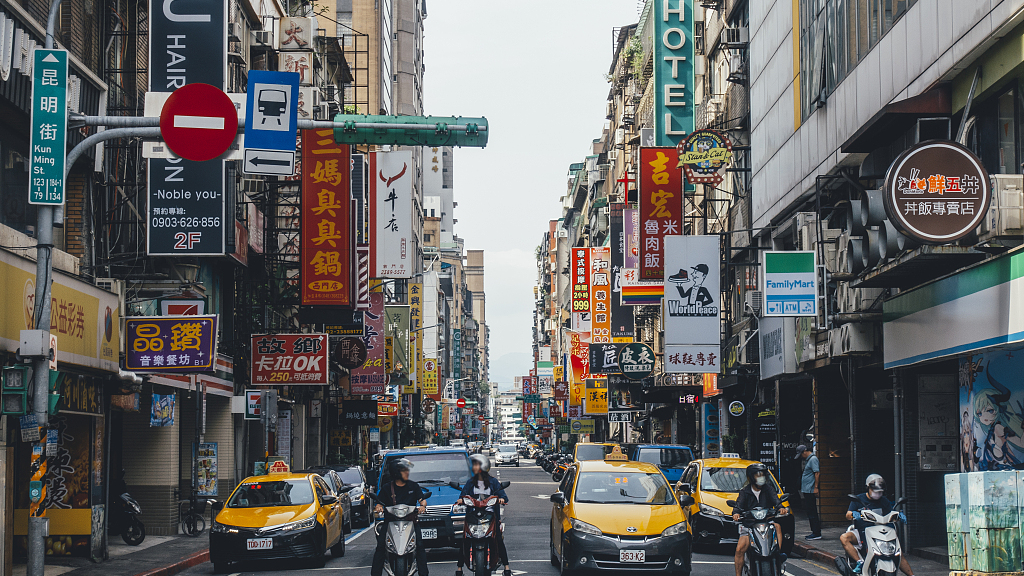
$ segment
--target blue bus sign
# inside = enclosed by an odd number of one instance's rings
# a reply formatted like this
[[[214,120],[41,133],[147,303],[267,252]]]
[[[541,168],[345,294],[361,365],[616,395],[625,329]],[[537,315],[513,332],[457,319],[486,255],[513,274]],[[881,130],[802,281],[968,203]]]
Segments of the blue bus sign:
[[[67,51],[54,49],[36,49],[34,53],[30,146],[30,171],[29,204],[62,205],[65,201],[65,166],[67,119],[67,80],[68,74]]]

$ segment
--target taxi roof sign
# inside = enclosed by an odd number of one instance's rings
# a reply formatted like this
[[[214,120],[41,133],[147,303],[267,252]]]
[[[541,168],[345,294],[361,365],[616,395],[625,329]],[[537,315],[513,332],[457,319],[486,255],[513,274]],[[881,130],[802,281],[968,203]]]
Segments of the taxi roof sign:
[[[628,461],[628,457],[622,453],[620,446],[616,445],[612,449],[605,457],[605,461]]]
[[[276,460],[267,467],[267,474],[285,474],[289,473],[290,469],[288,465],[285,461],[281,460]]]
[[[740,455],[737,453],[726,452],[722,454],[722,458],[729,458],[740,459]]]

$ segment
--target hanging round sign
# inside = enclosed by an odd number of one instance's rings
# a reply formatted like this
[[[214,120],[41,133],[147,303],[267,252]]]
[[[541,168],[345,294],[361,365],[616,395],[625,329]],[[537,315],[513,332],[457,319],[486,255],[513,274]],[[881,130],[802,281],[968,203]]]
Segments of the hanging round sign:
[[[367,361],[368,352],[362,338],[356,337],[345,337],[340,340],[335,348],[333,356],[340,365],[348,369],[353,369],[361,367]]]
[[[421,408],[424,414],[431,414],[435,411],[436,407],[436,403],[433,399],[429,398],[424,398],[421,404]]]
[[[687,181],[692,184],[698,183],[716,186],[724,180],[723,172],[732,159],[732,145],[727,136],[720,132],[708,129],[701,129],[693,132],[678,144],[677,149],[679,160],[677,167],[683,168]]]
[[[729,413],[733,416],[737,417],[742,416],[745,411],[745,405],[740,401],[737,400],[730,403],[728,407]]]
[[[637,342],[632,342],[624,345],[620,350],[618,356],[618,364],[621,374],[632,380],[641,380],[649,376],[654,370],[656,355],[653,349],[649,345]]]
[[[932,140],[917,144],[900,155],[889,168],[884,185],[885,209],[888,218],[906,234],[926,244],[945,244],[957,241],[976,229],[987,213],[991,197],[989,177],[979,158],[968,149],[954,141]]]

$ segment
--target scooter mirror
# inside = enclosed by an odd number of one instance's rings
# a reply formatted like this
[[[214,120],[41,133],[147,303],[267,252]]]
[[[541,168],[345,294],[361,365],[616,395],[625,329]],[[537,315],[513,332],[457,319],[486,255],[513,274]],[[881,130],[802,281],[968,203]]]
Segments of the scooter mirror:
[[[736,506],[736,501],[734,500],[727,500],[726,503],[729,506],[735,508]]]
[[[509,481],[502,481],[500,484],[501,488],[503,489],[508,488],[511,484],[511,482]]]
[[[447,484],[452,488],[457,490],[461,490],[461,487],[458,482],[452,481]]]
[[[789,495],[784,493],[780,499],[780,503],[783,503],[788,501],[789,499]]]

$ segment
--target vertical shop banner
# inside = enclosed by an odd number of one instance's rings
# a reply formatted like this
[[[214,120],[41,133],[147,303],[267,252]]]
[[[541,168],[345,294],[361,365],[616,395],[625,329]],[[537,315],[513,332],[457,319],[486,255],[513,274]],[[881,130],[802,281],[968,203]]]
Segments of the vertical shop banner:
[[[326,334],[276,334],[272,335],[251,335],[251,380],[254,385],[325,385],[329,384],[328,349],[328,338]]]
[[[410,309],[409,332],[410,358],[411,362],[408,373],[415,383],[422,387],[422,344],[423,310],[423,283],[409,283],[408,288],[408,294]]]
[[[591,415],[607,415],[608,411],[608,384],[606,379],[586,379],[584,414]]]
[[[676,168],[676,148],[662,147],[664,148],[640,148],[639,193],[640,230],[639,261],[640,281],[662,280],[666,268],[665,259],[666,253],[662,244],[665,236],[682,234],[682,214],[683,178],[681,169]]]
[[[421,386],[423,393],[436,401],[440,400],[440,396],[438,380],[438,364],[436,359],[424,359],[422,363],[421,382]]]
[[[569,332],[571,377],[569,380],[569,406],[581,406],[586,378],[590,378],[589,371],[589,343],[590,337],[589,333]]]
[[[462,344],[461,329],[453,329],[453,349],[452,353],[453,359],[453,378],[457,380],[461,379],[462,350],[461,342]]]
[[[226,233],[230,218],[232,231],[234,218],[225,211],[225,160],[195,162],[178,158],[148,159],[147,254],[175,256],[222,255],[226,253]],[[227,73],[227,32],[228,2],[224,0],[175,0],[173,7],[167,2],[151,0],[149,11],[149,42],[148,89],[152,92],[172,92],[186,84],[205,83],[221,89],[225,88]]]
[[[411,308],[406,305],[390,305],[385,308],[386,317],[385,328],[388,337],[392,339],[393,357],[393,370],[409,376],[415,368],[415,359],[410,342],[410,320]],[[415,394],[415,379],[407,377],[401,380],[402,394]]]
[[[654,107],[655,141],[658,146],[674,146],[694,130],[694,100],[693,96],[694,76],[694,0],[654,0],[649,17],[653,19]]]
[[[665,238],[667,262],[664,290],[665,294],[664,317],[666,368],[667,372],[695,372],[716,373],[720,371],[720,349],[721,313],[720,267],[721,259],[720,236],[669,236]],[[697,359],[713,356],[715,361],[707,364],[700,363]],[[694,363],[683,362],[684,357],[692,357]],[[681,363],[672,362],[676,354]]]
[[[216,354],[217,315],[171,317],[131,317],[126,320],[125,351],[125,365],[127,370],[152,373],[161,372],[212,372]]]
[[[610,251],[609,247],[590,248],[590,254],[591,326],[591,342],[596,343],[611,342],[611,293],[612,283],[611,274]]]
[[[303,172],[301,208],[301,304],[309,305],[351,306],[353,301],[352,273],[355,250],[352,207],[350,199],[350,146],[335,144],[332,130],[303,130]]]
[[[350,375],[351,393],[357,395],[381,394],[385,393],[387,377],[384,370],[385,343],[384,339],[385,335],[384,316],[385,318],[384,294],[380,292],[372,292],[370,296],[370,308],[364,311],[364,332],[362,338],[367,351],[367,358],[363,366],[352,370]]]
[[[589,333],[591,329],[590,275],[590,248],[573,248],[571,258],[572,304],[571,325],[572,331]]]
[[[556,380],[554,384],[554,399],[557,401],[565,401],[569,400],[569,386],[567,382],[563,380]]]
[[[174,394],[164,395],[154,393],[151,397],[151,404],[150,427],[169,427],[174,425],[176,397]]]
[[[721,448],[719,424],[719,411],[717,406],[717,402],[705,402],[701,404],[703,441],[703,458],[718,458],[721,453]]]
[[[631,342],[634,334],[634,317],[632,308],[622,304],[621,300],[622,292],[622,281],[621,276],[624,266],[627,242],[624,224],[625,204],[613,202],[610,206],[610,269],[611,287],[610,292],[611,342]]]
[[[639,269],[639,244],[640,240],[639,235],[639,210],[635,208],[626,208],[623,213],[623,223],[624,229],[625,247],[623,267],[627,269]]]
[[[370,271],[373,278],[408,278],[412,276],[415,256],[412,233],[412,194],[415,171],[411,151],[389,151],[370,153],[370,189],[369,194],[370,222]]]

